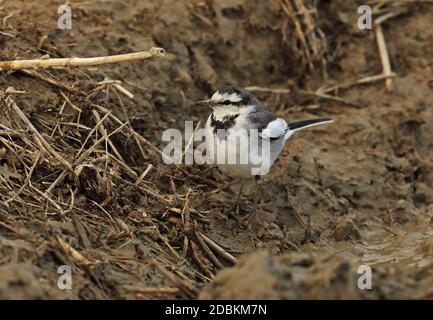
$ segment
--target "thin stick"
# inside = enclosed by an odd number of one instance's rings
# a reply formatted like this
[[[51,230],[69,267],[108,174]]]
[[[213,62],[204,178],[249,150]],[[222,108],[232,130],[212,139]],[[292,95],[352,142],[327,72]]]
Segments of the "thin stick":
[[[94,109],[93,108],[92,113],[94,116],[97,123],[101,122],[99,128],[98,126],[98,130],[112,149],[114,154],[118,157],[118,159],[124,163],[125,162],[123,158],[120,154],[117,149],[112,142],[107,136],[108,136],[107,130],[106,130],[104,125],[102,122],[98,112]],[[133,170],[128,167],[128,169],[129,169],[135,173]]]
[[[85,146],[92,135],[99,127],[108,116],[111,111],[110,111],[106,113],[103,118],[98,121],[95,126],[88,134],[84,142],[79,150],[76,155],[75,158],[78,158],[84,150]]]
[[[200,249],[205,252],[212,262],[218,269],[222,269],[224,267],[217,257],[214,254],[209,248],[203,239],[199,234],[197,231],[196,226],[196,222],[193,230],[192,231],[197,244]]]
[[[279,93],[283,94],[287,94],[291,93],[291,90],[289,89],[275,88],[269,88],[257,86],[250,86],[245,88],[246,90],[260,92],[268,92],[275,93],[279,94]]]
[[[190,151],[189,149],[192,143],[193,143],[194,137],[201,124],[201,120],[197,123],[196,127],[189,140],[185,147],[184,152],[182,154],[181,159],[183,159],[184,158],[186,153]]]
[[[74,94],[78,94],[77,90],[65,84],[58,80],[48,76],[44,75],[43,75],[35,70],[29,70],[23,69],[25,70],[20,70],[18,71],[28,75],[36,78],[55,86],[68,91]]]
[[[61,215],[64,215],[64,211],[57,202],[52,199],[51,198],[48,194],[43,192],[36,188],[32,186],[31,187],[32,191],[33,190],[41,196],[43,197],[49,202],[58,210],[59,210]]]
[[[176,287],[188,298],[193,299],[198,293],[198,291],[194,288],[190,286],[182,280],[174,275],[173,273],[169,271],[163,266],[155,260],[154,259],[153,264],[153,265],[159,273],[166,277],[169,282]]]
[[[388,20],[402,14],[408,12],[405,10],[400,10],[398,11],[389,12],[385,14],[384,14],[378,18],[375,19],[374,23],[377,25],[379,25]]]
[[[293,210],[294,215],[299,224],[303,227],[306,227],[307,225],[307,224],[302,218],[296,207],[295,207],[290,198],[289,194],[287,194],[287,198],[288,202],[292,208]]]
[[[307,224],[301,216],[301,215],[291,200],[289,188],[287,186],[286,188],[287,200],[293,211],[293,215],[294,215],[297,221],[302,227],[306,227],[307,225]]]
[[[384,75],[388,75],[392,74],[391,66],[388,52],[381,24],[376,24],[375,29],[375,33],[379,51],[381,61]],[[393,83],[391,78],[386,78],[385,83],[386,91],[389,93],[393,92]]]
[[[145,144],[149,146],[159,154],[159,155],[164,156],[163,152],[161,151],[155,146],[146,139],[139,134],[134,130],[128,127],[124,128],[130,133],[135,136],[138,140]],[[96,104],[93,104],[91,105],[97,108],[103,112],[107,113],[111,112],[109,110],[103,107]],[[110,113],[109,116],[115,121],[120,124],[123,124],[117,117]]]
[[[51,146],[43,137],[33,125],[17,105],[13,99],[8,95],[5,99],[6,104],[13,109],[20,118],[28,127],[35,135],[37,137],[37,141],[40,147],[44,149],[63,165],[68,171],[74,172],[72,165],[67,161],[58,153],[54,150]]]
[[[61,173],[56,179],[45,192],[47,194],[51,193],[52,190],[56,187],[58,183],[60,183],[67,174],[67,170],[65,170],[61,172]]]
[[[126,96],[132,100],[134,99],[134,94],[133,94],[129,91],[119,84],[118,83],[114,83],[113,85],[118,91],[122,93]]]
[[[1,31],[0,30],[0,34],[6,36],[13,38],[17,37],[13,34]]]
[[[303,90],[298,90],[298,93],[304,95],[308,95],[313,96],[324,99],[331,100],[332,100],[343,103],[344,104],[351,105],[357,107],[363,107],[358,103],[354,102],[343,98],[331,95],[318,92],[315,92]]]
[[[136,181],[134,184],[137,185],[139,185],[141,182],[152,168],[153,167],[152,164],[148,164],[147,168],[146,168]]]
[[[237,262],[237,259],[232,255],[225,250],[219,245],[203,233],[199,231],[198,232],[198,233],[202,238],[206,244],[210,247],[216,252],[224,258],[234,264]]]
[[[281,1],[281,6],[283,10],[286,14],[292,21],[295,27],[295,30],[297,34],[299,39],[303,45],[305,49],[303,53],[306,55],[307,62],[310,69],[313,70],[313,66],[312,61],[310,54],[310,49],[304,33],[302,29],[302,25],[301,23],[293,12],[294,12],[293,7],[290,1],[283,1],[285,0]]]
[[[323,95],[329,93],[354,86],[360,84],[364,84],[378,81],[390,78],[396,77],[395,73],[391,72],[390,74],[381,74],[360,78],[350,82],[346,82],[341,84],[332,85],[328,87],[322,87],[313,92],[311,91],[302,91],[299,93],[304,94],[315,95],[321,98],[330,99],[334,100],[339,99],[339,97],[334,96],[330,95]],[[262,92],[266,92],[278,94],[289,94],[292,92],[290,89],[278,88],[270,88],[255,86],[250,86],[245,88],[250,91]],[[342,101],[341,99],[336,101],[353,104],[351,102],[346,100]]]
[[[113,224],[116,229],[118,229],[119,232],[120,230],[120,229],[117,224],[115,220],[112,218],[111,214],[104,209],[100,204],[93,200],[90,200],[90,201],[105,213]]]
[[[182,261],[182,258],[177,252],[171,245],[168,240],[165,236],[162,236],[160,237],[163,242],[170,251],[177,259],[177,260]]]
[[[191,250],[191,255],[194,260],[198,265],[204,272],[207,276],[205,276],[211,279],[214,279],[215,276],[206,264],[205,261],[204,263],[200,257],[201,256],[202,256],[198,247],[192,240],[190,243]],[[205,257],[202,258],[205,259]]]
[[[364,77],[351,82],[348,82],[340,84],[330,86],[326,88],[320,88],[315,92],[324,93],[328,93],[344,89],[360,84],[364,84],[378,81],[383,80],[389,78],[395,77],[396,76],[395,72],[390,74],[382,74]]]
[[[14,201],[29,183],[33,173],[38,163],[40,158],[43,153],[42,149],[41,151],[39,151],[37,156],[26,178],[23,184],[20,188],[15,194],[14,196],[5,201],[5,204],[7,204],[12,201]]]
[[[0,71],[36,68],[63,67],[75,67],[90,66],[123,62],[127,62],[139,60],[143,60],[158,57],[164,57],[165,49],[153,47],[146,51],[119,55],[85,58],[80,58],[76,57],[66,58],[41,59],[8,61],[0,62]]]
[[[90,261],[80,253],[71,246],[59,236],[55,237],[59,243],[61,248],[63,249],[65,253],[72,257],[73,259],[74,260],[80,264],[82,264],[87,267],[91,268],[94,263]]]
[[[105,140],[105,137],[101,137],[88,149],[84,151],[81,155],[74,163],[78,164],[82,162],[87,156],[91,154],[94,150],[101,142]],[[108,138],[118,132],[128,124],[126,123],[121,123],[121,125],[113,131],[108,134],[107,137]]]
[[[19,137],[20,135],[19,133],[6,130],[0,130],[0,136],[4,136],[13,137],[11,138]]]
[[[80,117],[82,113],[82,112],[81,108],[77,107],[76,105],[72,103],[70,99],[61,91],[60,92],[60,93],[65,100],[68,104],[71,107],[79,113],[78,118],[80,118]]]
[[[92,247],[91,243],[87,235],[85,228],[81,219],[77,214],[72,214],[71,218],[74,226],[77,231],[77,232],[80,237],[83,244],[86,249],[91,249]],[[71,206],[73,209],[73,201],[71,201]]]
[[[358,107],[362,107],[361,105],[355,102],[339,97],[331,95],[325,93],[320,89],[319,89],[315,91],[301,90],[297,90],[298,93],[304,95],[314,96],[323,99],[332,100],[343,103],[348,105],[352,105]],[[260,87],[252,86],[245,89],[252,91],[268,92],[282,94],[289,94],[292,92],[288,89],[275,89]],[[389,77],[392,75],[388,75],[385,77]]]
[[[93,152],[96,147],[106,138],[102,137],[94,143],[91,147],[82,153],[80,157],[74,161],[74,164],[80,164],[89,154]],[[47,194],[51,192],[57,185],[59,183],[64,179],[67,173],[67,170],[64,170],[45,192]],[[119,131],[127,124],[125,123],[106,136],[108,137],[107,138]],[[78,152],[77,155],[79,155],[82,151],[88,139],[86,139],[81,148]],[[93,131],[97,129],[98,124],[92,130],[89,134],[87,138],[89,138]],[[106,114],[98,123],[102,123],[102,122],[108,115]],[[113,159],[117,159],[115,158],[113,157]],[[74,170],[74,174],[76,174],[75,172]]]
[[[20,234],[19,233],[16,229],[1,221],[0,222],[0,226],[1,226],[6,229],[16,234]]]
[[[132,129],[133,129],[129,120],[129,117],[127,113],[126,109],[120,96],[116,89],[114,92],[118,100],[124,114],[124,116],[127,122],[128,122],[128,126]],[[143,158],[147,160],[147,158],[144,152],[143,148],[141,144],[136,136],[134,136],[134,139],[138,147]]]

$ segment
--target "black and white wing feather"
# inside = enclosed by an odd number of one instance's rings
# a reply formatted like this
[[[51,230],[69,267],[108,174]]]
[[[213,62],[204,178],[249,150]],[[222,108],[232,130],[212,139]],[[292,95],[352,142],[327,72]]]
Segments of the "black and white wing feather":
[[[332,122],[331,119],[322,118],[314,119],[304,120],[288,123],[282,118],[278,117],[271,112],[263,108],[258,108],[255,112],[250,113],[250,119],[255,128],[259,129],[261,138],[274,140],[282,138],[287,139],[295,132],[299,130],[314,126]]]
[[[250,113],[250,119],[252,127],[258,129],[260,134],[261,138],[266,139],[277,139],[284,135],[288,127],[286,121],[283,119],[278,117],[274,114],[263,107],[258,107],[255,111]]]

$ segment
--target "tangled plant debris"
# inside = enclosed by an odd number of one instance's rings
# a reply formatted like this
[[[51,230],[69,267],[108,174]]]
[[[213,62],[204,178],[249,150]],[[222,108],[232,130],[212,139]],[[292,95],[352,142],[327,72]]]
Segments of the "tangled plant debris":
[[[356,5],[347,1],[320,2],[301,0],[243,1],[140,1],[96,3],[84,2],[73,6],[73,30],[67,31],[56,29],[58,2],[43,0],[44,5],[21,0],[1,3],[0,61],[49,58],[102,57],[145,51],[153,47],[164,47],[167,58],[78,68],[32,68],[0,72],[0,298],[144,299],[190,298],[431,298],[433,190],[433,120],[432,7],[429,3],[372,1],[373,14],[382,30],[358,30]],[[249,88],[275,112],[289,120],[317,116],[334,118],[333,128],[319,128],[293,137],[260,188],[259,213],[263,224],[244,227],[222,213],[235,196],[236,182],[213,167],[199,166],[163,165],[161,133],[168,128],[183,129],[185,119],[203,124],[207,115],[192,105],[226,82]],[[357,267],[364,264],[373,266],[373,291],[360,291],[357,287]],[[72,290],[58,290],[59,265],[72,267],[73,283]],[[250,206],[252,192],[248,185],[243,203]],[[387,94],[391,82],[393,94]]]

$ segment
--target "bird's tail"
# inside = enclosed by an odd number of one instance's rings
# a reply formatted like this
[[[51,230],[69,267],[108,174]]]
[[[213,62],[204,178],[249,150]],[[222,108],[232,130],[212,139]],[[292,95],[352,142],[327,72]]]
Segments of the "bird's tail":
[[[318,125],[329,123],[333,122],[333,120],[325,118],[317,118],[319,119],[314,119],[304,120],[293,122],[288,124],[287,131],[285,135],[285,139],[287,139],[295,132],[299,130],[311,127]]]

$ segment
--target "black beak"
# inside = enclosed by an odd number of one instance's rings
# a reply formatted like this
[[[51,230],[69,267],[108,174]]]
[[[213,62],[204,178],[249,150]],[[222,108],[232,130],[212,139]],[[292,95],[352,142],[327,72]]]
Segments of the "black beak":
[[[206,100],[199,101],[195,103],[195,105],[202,106],[206,106],[210,108],[212,107],[212,101],[210,99],[206,99]]]

